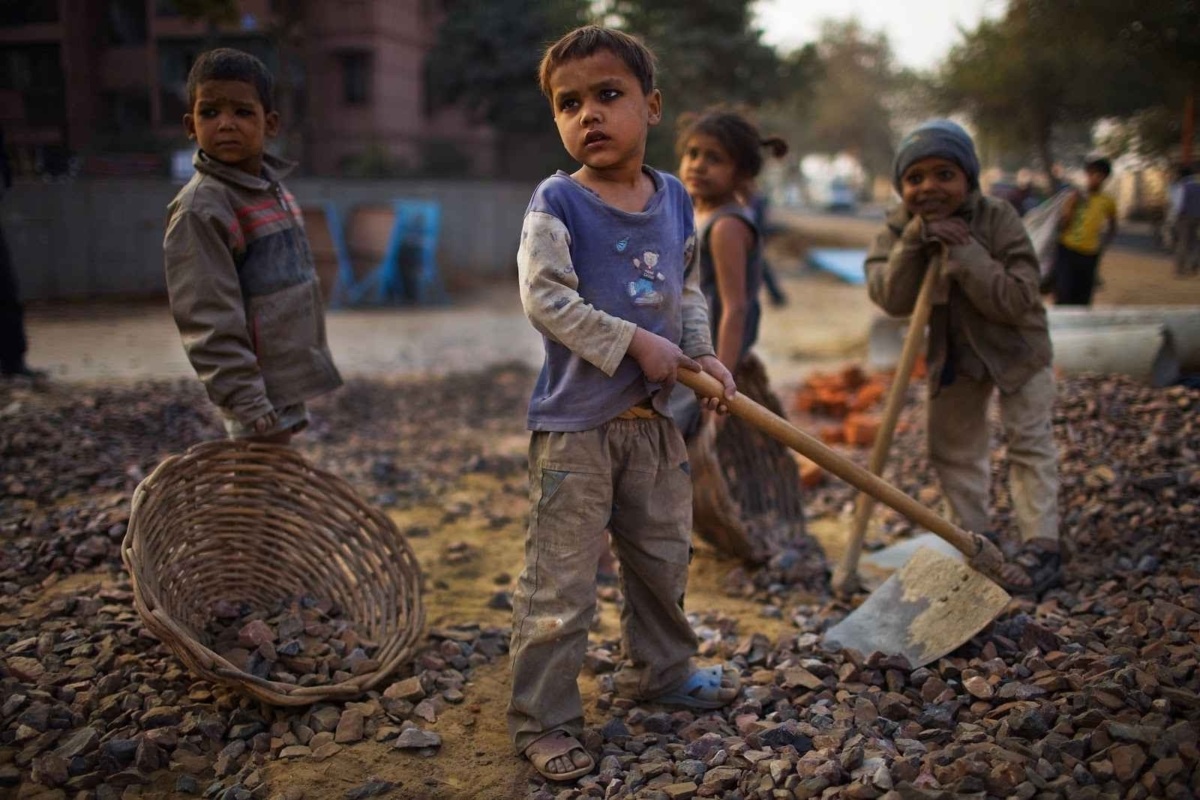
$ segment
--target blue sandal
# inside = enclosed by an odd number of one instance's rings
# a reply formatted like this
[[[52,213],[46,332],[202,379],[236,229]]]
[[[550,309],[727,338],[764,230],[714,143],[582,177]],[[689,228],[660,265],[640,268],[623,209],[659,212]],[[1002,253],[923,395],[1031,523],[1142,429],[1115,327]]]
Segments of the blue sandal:
[[[654,703],[677,706],[699,710],[713,710],[729,705],[737,696],[740,691],[740,681],[736,675],[731,675],[733,683],[728,685],[723,684],[724,672],[720,664],[711,667],[695,669],[679,684],[673,689],[652,699]]]

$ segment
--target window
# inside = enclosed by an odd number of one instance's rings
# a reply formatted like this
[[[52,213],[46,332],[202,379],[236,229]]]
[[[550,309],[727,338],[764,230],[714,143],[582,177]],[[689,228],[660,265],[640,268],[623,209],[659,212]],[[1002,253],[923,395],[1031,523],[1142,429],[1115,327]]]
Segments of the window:
[[[58,0],[0,0],[0,27],[16,27],[24,25],[52,23],[58,22]]]
[[[160,97],[160,121],[167,124],[175,124],[181,121],[184,114],[190,110],[187,105],[186,78],[194,60],[204,49],[203,43],[198,42],[165,40],[160,43],[158,49]]]
[[[145,44],[147,40],[147,29],[146,8],[144,0],[108,0],[105,11],[105,31],[107,44],[118,46],[136,46]]]
[[[371,70],[372,62],[371,53],[364,51],[348,51],[338,55],[342,65],[343,79],[343,102],[347,105],[364,105],[370,103],[371,87]]]
[[[26,45],[7,47],[0,51],[0,89],[15,90],[23,95],[27,123],[35,125],[57,125],[65,122],[65,84],[61,66],[60,51],[58,45]]]
[[[151,121],[149,95],[144,91],[122,91],[102,93],[102,108],[103,114],[101,122],[102,127],[114,133],[140,132],[149,128]]]

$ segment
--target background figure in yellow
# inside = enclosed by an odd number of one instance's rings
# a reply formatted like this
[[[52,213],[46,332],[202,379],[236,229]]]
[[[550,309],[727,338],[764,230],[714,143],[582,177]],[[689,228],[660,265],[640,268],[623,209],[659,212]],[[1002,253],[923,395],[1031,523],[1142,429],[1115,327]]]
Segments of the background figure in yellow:
[[[1101,188],[1111,174],[1111,162],[1105,158],[1094,158],[1085,163],[1086,193],[1077,191],[1068,199],[1062,215],[1062,229],[1055,266],[1054,292],[1056,305],[1090,305],[1097,279],[1099,256],[1117,234],[1116,203],[1111,196],[1102,192]]]

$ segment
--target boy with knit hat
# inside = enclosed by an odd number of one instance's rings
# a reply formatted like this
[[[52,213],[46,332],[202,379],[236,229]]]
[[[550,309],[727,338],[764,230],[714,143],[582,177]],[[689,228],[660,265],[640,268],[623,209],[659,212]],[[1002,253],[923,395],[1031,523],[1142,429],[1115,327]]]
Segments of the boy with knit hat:
[[[901,144],[894,163],[894,184],[904,203],[889,215],[864,264],[871,299],[886,312],[899,317],[911,313],[927,269],[939,269],[928,331],[927,355],[929,392],[927,426],[929,456],[953,515],[963,528],[984,534],[991,530],[988,508],[990,481],[988,407],[997,388],[1010,466],[1010,491],[1022,544],[1002,575],[1010,592],[1040,593],[1060,581],[1057,455],[1051,424],[1055,392],[1047,317],[1039,295],[1039,262],[1017,213],[1008,202],[984,196],[979,189],[979,163],[971,137],[956,123],[936,119],[917,127]]]

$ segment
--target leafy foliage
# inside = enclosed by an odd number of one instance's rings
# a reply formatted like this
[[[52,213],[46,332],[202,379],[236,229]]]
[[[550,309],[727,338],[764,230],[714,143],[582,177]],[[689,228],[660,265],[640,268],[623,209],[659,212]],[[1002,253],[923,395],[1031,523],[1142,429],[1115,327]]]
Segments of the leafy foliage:
[[[477,119],[491,124],[504,133],[542,133],[551,127],[549,105],[537,86],[537,69],[545,45],[583,21],[586,3],[581,0],[446,0],[442,3],[445,19],[438,31],[437,40],[426,61],[428,101],[433,108],[459,104]]]
[[[657,80],[664,97],[664,120],[651,135],[647,156],[649,163],[664,169],[675,167],[674,143],[676,122],[682,112],[701,110],[715,104],[751,106],[783,96],[789,83],[797,77],[787,62],[780,59],[773,49],[761,41],[761,31],[754,27],[750,0],[609,0],[605,7],[605,18],[640,38],[655,52],[658,69]]]
[[[849,152],[857,156],[867,171],[875,173],[887,171],[893,156],[893,134],[888,100],[899,87],[899,75],[895,67],[890,44],[885,34],[870,34],[855,20],[843,22],[826,22],[816,47],[821,73],[813,94],[810,131],[812,149],[824,153]]]
[[[1147,142],[1162,148],[1163,112],[1150,110],[1164,106],[1175,108],[1185,92],[1194,91],[1200,54],[1200,8],[1194,0],[1142,0],[1136,4],[1123,0],[1011,0],[1005,15],[997,20],[984,20],[949,56],[940,75],[940,97],[947,108],[969,111],[980,129],[981,137],[1005,149],[1035,151],[1048,171],[1053,162],[1055,137],[1072,126],[1082,127],[1102,117],[1132,117],[1156,132]]]

